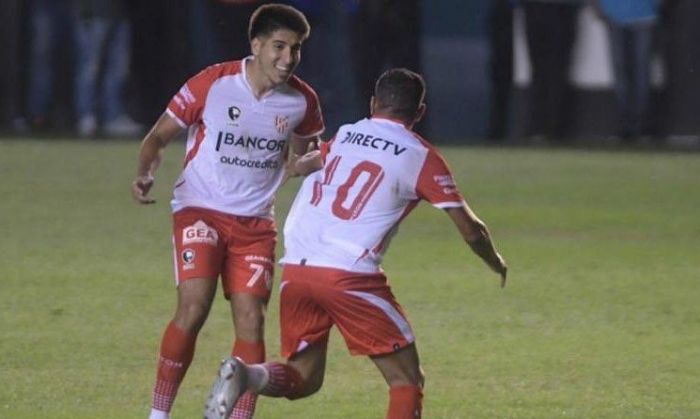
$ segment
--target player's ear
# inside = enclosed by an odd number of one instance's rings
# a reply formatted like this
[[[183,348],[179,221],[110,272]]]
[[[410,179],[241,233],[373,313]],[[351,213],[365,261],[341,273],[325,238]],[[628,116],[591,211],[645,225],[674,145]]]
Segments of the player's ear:
[[[418,122],[423,118],[425,114],[427,109],[427,105],[423,102],[419,106],[417,110],[416,115],[414,119],[414,123]]]
[[[250,41],[251,51],[251,52],[253,56],[257,56],[260,52],[262,42],[259,37],[255,37]]]
[[[376,107],[375,101],[376,102],[375,96],[372,96],[370,100],[370,114],[371,116],[374,112],[374,110]]]

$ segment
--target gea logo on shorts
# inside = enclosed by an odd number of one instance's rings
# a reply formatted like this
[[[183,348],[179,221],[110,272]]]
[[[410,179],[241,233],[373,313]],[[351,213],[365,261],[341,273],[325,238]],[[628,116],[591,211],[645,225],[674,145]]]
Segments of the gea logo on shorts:
[[[203,221],[199,220],[193,224],[193,225],[183,228],[183,233],[182,244],[185,245],[193,243],[203,243],[216,246],[218,239],[218,234],[216,230],[210,227]]]

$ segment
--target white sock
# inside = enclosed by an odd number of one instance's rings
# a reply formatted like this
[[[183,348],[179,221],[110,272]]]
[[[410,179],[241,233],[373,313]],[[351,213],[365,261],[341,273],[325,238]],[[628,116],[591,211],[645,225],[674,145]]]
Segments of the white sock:
[[[169,412],[165,412],[160,410],[155,409],[151,409],[151,413],[150,414],[149,419],[170,419],[170,416]]]
[[[269,373],[263,364],[256,364],[252,365],[247,365],[247,383],[248,389],[258,394],[268,383],[269,379]]]

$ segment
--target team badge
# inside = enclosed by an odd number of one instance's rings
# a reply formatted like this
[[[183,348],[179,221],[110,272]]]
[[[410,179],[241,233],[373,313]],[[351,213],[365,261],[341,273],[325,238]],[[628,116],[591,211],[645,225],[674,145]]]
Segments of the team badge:
[[[194,263],[193,263],[196,255],[193,249],[184,249],[181,255],[183,263],[184,261],[183,269],[186,270],[194,269]]]
[[[283,134],[287,129],[289,125],[289,117],[287,116],[282,116],[278,115],[276,116],[275,117],[275,126],[277,130],[278,133]]]
[[[240,116],[241,115],[241,111],[238,107],[234,106],[232,106],[228,108],[228,114],[230,119],[235,122]]]

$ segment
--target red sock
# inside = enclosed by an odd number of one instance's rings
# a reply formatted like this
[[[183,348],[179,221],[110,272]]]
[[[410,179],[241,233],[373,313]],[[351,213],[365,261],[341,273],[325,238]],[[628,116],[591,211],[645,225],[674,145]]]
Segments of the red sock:
[[[156,383],[153,392],[152,408],[162,411],[169,412],[171,409],[179,387],[192,360],[194,352],[196,337],[188,334],[179,328],[171,321],[166,328],[162,339],[158,363]]]
[[[265,345],[263,341],[250,342],[237,339],[232,350],[232,356],[238,357],[247,364],[263,363],[265,360]]]
[[[269,380],[267,384],[259,393],[272,397],[285,397],[289,399],[295,399],[300,397],[299,391],[302,388],[303,382],[301,375],[296,369],[286,364],[275,362],[271,362],[263,365],[268,370]]]
[[[409,385],[395,386],[390,388],[390,396],[389,407],[386,418],[389,419],[420,419],[422,412],[422,401],[423,395],[422,390],[419,386]]]
[[[240,358],[247,364],[262,363],[265,359],[265,347],[264,342],[260,341],[254,342],[249,342],[237,339],[232,350],[232,355]],[[234,407],[229,419],[252,419],[254,414],[257,398],[257,394],[250,392],[245,392],[239,399]]]

